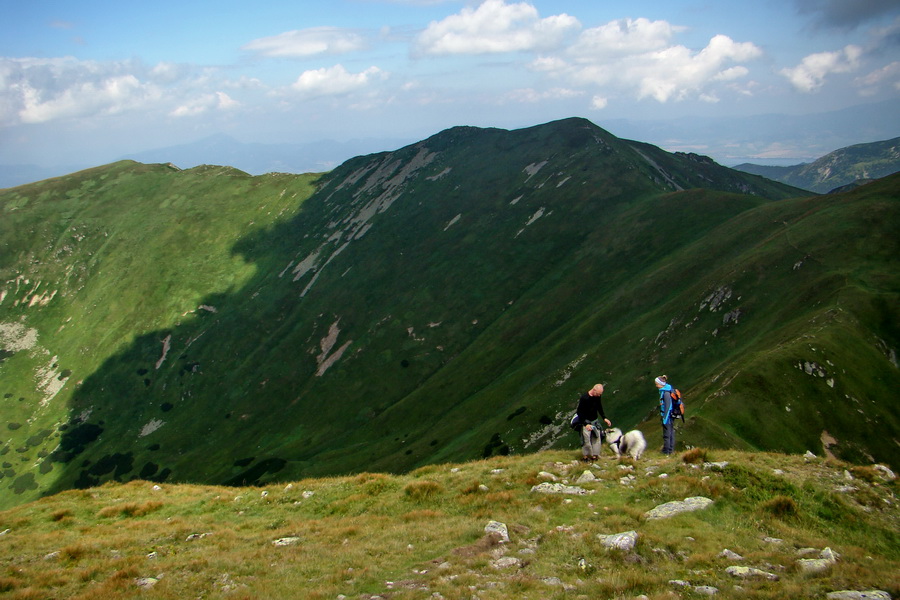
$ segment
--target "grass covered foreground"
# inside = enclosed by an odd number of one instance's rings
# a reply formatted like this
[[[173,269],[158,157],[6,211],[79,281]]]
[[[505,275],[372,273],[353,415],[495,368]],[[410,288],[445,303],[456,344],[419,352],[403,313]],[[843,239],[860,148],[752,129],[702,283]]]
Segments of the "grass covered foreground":
[[[831,591],[876,589],[900,595],[900,544],[896,483],[872,467],[857,467],[831,459],[778,454],[694,449],[668,459],[653,451],[638,462],[616,461],[608,452],[593,466],[577,461],[578,452],[558,450],[463,463],[426,466],[403,476],[369,473],[249,488],[164,484],[140,481],[67,491],[0,513],[0,595],[5,598],[177,599],[186,598],[481,598],[692,598],[717,588],[719,598],[823,598]],[[711,507],[657,521],[644,514],[662,503],[698,496],[713,500]],[[637,544],[630,550],[608,550],[597,536],[637,531]],[[544,494],[532,490],[540,483],[569,483],[588,491],[585,495]],[[819,572],[806,572],[803,561],[817,558],[828,547],[838,558]],[[769,575],[742,579],[726,571],[735,566],[751,567]],[[507,525],[508,543],[484,530],[492,520]],[[586,470],[596,479],[576,484]]]

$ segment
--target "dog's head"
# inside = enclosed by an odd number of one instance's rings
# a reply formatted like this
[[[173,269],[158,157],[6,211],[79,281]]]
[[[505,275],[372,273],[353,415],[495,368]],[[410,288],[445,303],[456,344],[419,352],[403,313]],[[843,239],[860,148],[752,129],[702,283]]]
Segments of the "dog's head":
[[[606,435],[606,441],[611,444],[617,443],[621,439],[623,435],[619,428],[610,428],[605,431]]]

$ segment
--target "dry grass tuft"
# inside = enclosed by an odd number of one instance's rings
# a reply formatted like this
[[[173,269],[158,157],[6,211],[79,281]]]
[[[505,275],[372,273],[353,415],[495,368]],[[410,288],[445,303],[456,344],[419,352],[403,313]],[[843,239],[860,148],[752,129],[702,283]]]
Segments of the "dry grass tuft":
[[[687,451],[682,454],[682,461],[687,464],[701,464],[705,462],[709,462],[708,457],[708,450],[701,448],[694,448]]]
[[[777,517],[788,517],[795,516],[798,512],[798,507],[793,498],[782,495],[774,497],[761,505],[761,508],[767,512]]]
[[[416,501],[423,501],[433,498],[444,491],[444,487],[439,483],[434,481],[427,480],[423,481],[415,481],[411,482],[405,486],[404,491],[405,495],[410,499]]]
[[[163,503],[156,501],[148,501],[143,503],[131,502],[102,508],[97,513],[99,517],[110,518],[119,516],[134,517],[141,517],[162,507]]]
[[[66,521],[70,521],[73,514],[72,510],[66,509],[62,509],[53,511],[50,515],[51,520],[55,522]]]

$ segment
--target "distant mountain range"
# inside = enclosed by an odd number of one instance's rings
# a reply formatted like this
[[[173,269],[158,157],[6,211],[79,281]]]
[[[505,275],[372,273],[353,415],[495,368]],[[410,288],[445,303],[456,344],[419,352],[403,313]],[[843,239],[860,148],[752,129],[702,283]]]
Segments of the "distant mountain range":
[[[642,428],[652,444],[660,442],[654,376],[666,372],[685,394],[690,413],[679,433],[679,445],[833,454],[849,461],[896,463],[900,410],[892,399],[900,383],[896,354],[900,343],[900,176],[885,178],[847,193],[821,196],[720,165],[700,154],[666,152],[653,145],[620,139],[587,120],[574,118],[520,130],[456,127],[397,150],[353,158],[325,174],[252,176],[231,167],[201,166],[189,169],[124,161],[0,192],[0,423],[5,433],[0,449],[0,507],[61,490],[132,479],[240,484],[363,471],[407,471],[427,464],[579,445],[566,425],[579,395],[596,382],[606,382],[604,408],[616,426]]]
[[[648,141],[672,151],[695,152],[712,156],[721,164],[729,166],[739,163],[790,165],[810,162],[836,149],[854,144],[884,139],[886,133],[900,132],[900,114],[894,101],[860,105],[830,112],[805,115],[770,114],[741,117],[717,117],[706,115],[673,119],[607,119],[598,123],[619,137]],[[130,159],[146,163],[172,163],[182,169],[205,164],[229,165],[254,175],[270,172],[304,173],[328,171],[352,157],[399,148],[418,140],[381,138],[361,139],[339,142],[330,140],[277,144],[241,142],[220,133],[189,143],[136,152],[110,159]],[[0,188],[7,188],[63,175],[95,166],[95,164],[40,166],[21,164],[0,166]]]
[[[784,167],[760,165],[746,163],[735,166],[738,170],[759,175],[804,189],[820,193],[825,193],[857,183],[865,183],[900,171],[900,137],[888,140],[864,144],[859,144],[837,150],[826,155],[811,163]]]

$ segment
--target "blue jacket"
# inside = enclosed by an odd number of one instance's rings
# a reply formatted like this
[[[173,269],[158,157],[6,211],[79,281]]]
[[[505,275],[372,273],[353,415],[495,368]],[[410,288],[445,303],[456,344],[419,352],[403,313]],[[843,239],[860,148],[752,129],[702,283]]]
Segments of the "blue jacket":
[[[671,419],[672,400],[671,395],[672,388],[671,384],[667,384],[659,389],[660,397],[660,411],[662,419],[662,424],[664,425],[668,424]]]

